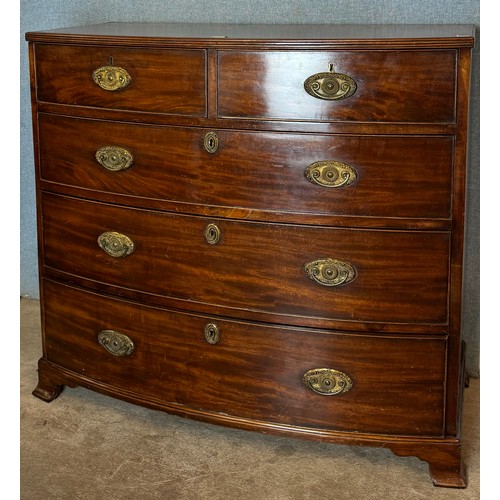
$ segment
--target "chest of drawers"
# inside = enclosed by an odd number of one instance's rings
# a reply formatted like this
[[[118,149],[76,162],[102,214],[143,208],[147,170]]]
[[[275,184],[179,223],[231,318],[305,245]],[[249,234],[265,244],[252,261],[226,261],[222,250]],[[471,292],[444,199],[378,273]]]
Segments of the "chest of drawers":
[[[59,396],[63,386],[81,386],[152,408],[228,426],[337,443],[384,446],[403,456],[413,455],[428,462],[434,485],[465,487],[461,453],[460,426],[464,371],[464,348],[460,332],[468,98],[472,27],[461,26],[252,26],[113,23],[29,34],[37,194],[43,349],[35,395],[48,402]]]

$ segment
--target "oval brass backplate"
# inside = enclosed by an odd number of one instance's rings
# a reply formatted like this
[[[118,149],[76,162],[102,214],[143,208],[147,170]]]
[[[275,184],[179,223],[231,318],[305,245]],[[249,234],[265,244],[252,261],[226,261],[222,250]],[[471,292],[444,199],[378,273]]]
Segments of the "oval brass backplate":
[[[303,382],[307,388],[321,395],[329,395],[327,396],[342,394],[349,391],[353,387],[353,382],[349,376],[344,373],[334,369],[324,368],[316,368],[306,372],[303,377]]]
[[[220,234],[221,236],[220,230],[216,224],[211,223],[210,222],[205,229],[204,233],[206,241],[210,244],[213,245],[218,243],[220,239]]]
[[[355,279],[356,275],[356,270],[350,263],[330,258],[326,258],[313,261],[304,265],[304,271],[309,278],[319,284],[325,286],[336,286],[349,283]]]
[[[115,356],[123,357],[131,355],[135,348],[135,347],[131,339],[126,335],[116,331],[112,330],[102,330],[98,335],[98,340],[99,344],[103,346],[107,351]]]
[[[123,89],[129,85],[131,78],[128,72],[123,68],[115,66],[104,66],[95,70],[92,75],[93,81],[104,90],[109,91],[115,91]]]
[[[119,171],[128,169],[133,164],[133,156],[127,149],[117,146],[104,146],[96,150],[95,157],[99,164],[110,171]]]
[[[340,100],[345,99],[353,95],[357,89],[357,84],[350,76],[340,73],[335,73],[333,70],[333,64],[329,64],[329,71],[315,74],[307,78],[304,83],[304,90],[310,95],[316,98],[326,100]]]
[[[220,334],[219,329],[217,325],[213,323],[210,323],[206,325],[204,329],[204,333],[206,341],[210,344],[217,344],[219,340],[220,336]]]
[[[205,150],[209,153],[214,153],[218,150],[219,144],[219,140],[217,134],[214,132],[209,132],[205,134],[204,139],[204,146]]]
[[[348,186],[356,181],[357,177],[357,173],[355,169],[349,165],[338,161],[327,160],[313,163],[307,167],[304,173],[306,177],[310,182],[323,187],[334,188],[338,188]]]
[[[100,248],[109,255],[113,257],[125,257],[131,254],[135,248],[133,241],[127,236],[117,232],[111,231],[100,234],[97,241]]]

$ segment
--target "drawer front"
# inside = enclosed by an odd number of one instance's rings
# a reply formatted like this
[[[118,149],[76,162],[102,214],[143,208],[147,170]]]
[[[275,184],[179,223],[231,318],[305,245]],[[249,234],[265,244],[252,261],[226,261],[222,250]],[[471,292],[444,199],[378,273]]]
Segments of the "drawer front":
[[[40,114],[41,174],[44,180],[95,190],[196,204],[310,214],[331,214],[365,216],[446,218],[450,216],[450,182],[453,148],[452,137],[388,136],[336,136],[309,134],[216,131],[220,146],[215,154],[208,153],[203,147],[206,130],[118,123]],[[118,158],[124,148],[132,158],[132,164],[111,160],[105,148],[114,147]],[[95,157],[104,154],[101,165]]]
[[[45,193],[43,197],[44,261],[46,266],[101,282],[168,296],[187,301],[290,316],[289,321],[300,321],[300,316],[365,322],[446,323],[447,317],[449,234],[445,232],[427,232],[338,229],[282,224],[266,224],[187,216],[119,207]],[[115,248],[126,256],[111,256],[97,242],[101,235],[101,244],[113,253]],[[121,234],[118,239],[111,234],[115,232]]]
[[[206,112],[206,71],[205,50],[152,50],[126,49],[115,47],[92,47],[64,46],[36,44],[36,60],[37,100],[46,102],[114,109],[157,112],[178,115],[204,116]],[[123,87],[116,89],[117,82],[122,82]]]
[[[455,90],[456,54],[454,50],[446,51],[358,51],[320,52],[310,51],[240,52],[224,51],[219,52],[219,81],[218,112],[220,116],[232,118],[275,119],[324,121],[344,121],[450,123],[455,121]],[[315,84],[320,97],[314,95]],[[309,87],[311,94],[304,88]]]
[[[437,339],[410,339],[329,333],[315,330],[297,330],[183,314],[122,301],[45,281],[45,343],[48,360],[84,376],[133,394],[165,404],[181,405],[200,410],[243,418],[298,426],[360,432],[422,435],[441,435],[443,424],[445,341]],[[352,386],[344,392],[327,395],[313,391],[303,383],[304,374],[318,368],[327,368],[346,375]],[[99,341],[99,333],[112,330],[126,336],[133,343],[133,350],[118,355],[112,340],[106,349]],[[216,344],[207,342],[204,332],[207,324],[215,324],[219,334]]]

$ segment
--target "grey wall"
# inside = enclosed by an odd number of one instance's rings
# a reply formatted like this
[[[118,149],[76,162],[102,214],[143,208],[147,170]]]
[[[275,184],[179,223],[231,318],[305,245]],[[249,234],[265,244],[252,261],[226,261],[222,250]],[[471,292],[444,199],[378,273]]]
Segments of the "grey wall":
[[[38,298],[34,178],[33,170],[27,45],[24,39],[24,32],[113,21],[227,22],[244,23],[348,23],[359,24],[392,23],[420,23],[479,24],[479,0],[262,0],[220,0],[216,1],[196,0],[137,0],[21,0],[21,41],[21,150],[20,155],[21,195],[21,277],[21,295]],[[479,373],[479,122],[479,39],[473,53],[470,143],[470,165],[468,185],[469,214],[466,247],[466,273],[464,299],[464,335],[468,344],[468,367],[473,376]]]

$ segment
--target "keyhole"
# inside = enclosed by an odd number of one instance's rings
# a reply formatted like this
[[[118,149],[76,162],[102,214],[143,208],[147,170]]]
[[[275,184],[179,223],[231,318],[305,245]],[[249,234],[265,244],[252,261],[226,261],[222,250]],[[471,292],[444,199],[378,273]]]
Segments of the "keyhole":
[[[210,323],[205,326],[205,337],[206,341],[210,344],[217,344],[219,340],[219,329],[216,324]]]
[[[218,150],[219,144],[219,140],[216,133],[214,132],[207,132],[209,133],[205,134],[204,141],[204,146],[206,151],[210,153],[214,153]]]
[[[114,65],[114,60],[113,56],[109,56],[109,65],[112,66]]]
[[[218,243],[220,238],[220,229],[214,224],[210,224],[206,227],[205,232],[205,236],[206,240],[209,244],[213,245]]]

